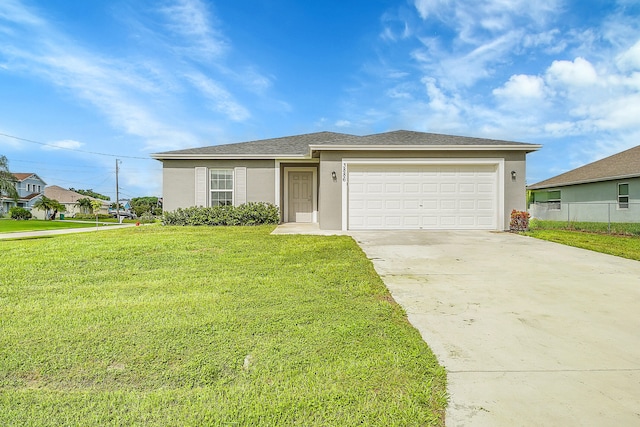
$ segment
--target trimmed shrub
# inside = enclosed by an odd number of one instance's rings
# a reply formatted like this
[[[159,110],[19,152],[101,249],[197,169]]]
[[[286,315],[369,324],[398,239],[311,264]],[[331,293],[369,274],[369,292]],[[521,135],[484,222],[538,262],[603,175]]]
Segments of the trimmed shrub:
[[[518,232],[521,231],[527,231],[529,228],[529,222],[530,214],[525,211],[518,211],[514,209],[511,213],[510,218],[510,230]]]
[[[260,202],[250,202],[237,206],[194,207],[184,208],[179,208],[173,212],[164,212],[162,222],[165,225],[196,226],[206,225],[209,226],[224,226],[274,224],[279,224],[280,216],[278,207],[270,203]]]
[[[21,220],[27,220],[32,218],[32,215],[30,211],[24,208],[16,206],[14,206],[10,208],[9,212],[12,219]]]
[[[155,217],[152,213],[147,211],[148,212],[141,213],[143,214],[139,216],[137,222],[144,224],[152,223],[155,222]]]

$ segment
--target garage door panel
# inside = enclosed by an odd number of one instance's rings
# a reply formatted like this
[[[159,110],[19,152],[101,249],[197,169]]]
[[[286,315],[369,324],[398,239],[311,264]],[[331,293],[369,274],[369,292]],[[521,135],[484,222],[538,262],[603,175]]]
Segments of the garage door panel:
[[[457,229],[495,229],[497,224],[497,168],[495,164],[430,165],[409,165],[405,164],[385,165],[349,165],[348,188],[348,228],[353,229]]]
[[[460,200],[459,205],[460,210],[475,210],[476,208],[476,201],[474,200]]]
[[[384,185],[385,192],[388,194],[398,194],[402,193],[402,184],[400,183],[388,183]]]
[[[383,208],[384,206],[384,201],[379,199],[376,199],[372,200],[367,200],[366,203],[366,208],[372,210],[379,210]]]
[[[385,209],[390,210],[399,210],[403,209],[403,205],[401,200],[386,200],[384,204]]]
[[[475,183],[460,183],[459,188],[459,192],[462,193],[475,193],[476,191],[476,187]]]
[[[423,183],[421,186],[423,195],[424,194],[437,194],[438,192],[438,184],[436,183]]]
[[[457,208],[456,204],[457,206],[456,200],[444,199],[440,201],[440,209],[447,210],[452,210]]]

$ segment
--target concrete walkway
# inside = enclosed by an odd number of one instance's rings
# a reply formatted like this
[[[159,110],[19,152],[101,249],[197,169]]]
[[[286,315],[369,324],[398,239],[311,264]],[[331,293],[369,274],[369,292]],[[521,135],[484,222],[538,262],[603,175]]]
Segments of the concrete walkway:
[[[628,426],[640,424],[640,262],[620,258],[508,233],[468,232],[401,231],[397,232],[351,232],[370,259],[397,302],[405,308],[409,320],[418,330],[447,370],[450,399],[446,417],[447,426]]]
[[[49,230],[21,232],[0,233],[0,240],[4,239],[7,240],[14,239],[31,238],[44,237],[64,234],[79,233],[100,231],[124,228],[136,226],[136,224],[128,223],[126,224],[112,225],[96,227],[74,228]]]

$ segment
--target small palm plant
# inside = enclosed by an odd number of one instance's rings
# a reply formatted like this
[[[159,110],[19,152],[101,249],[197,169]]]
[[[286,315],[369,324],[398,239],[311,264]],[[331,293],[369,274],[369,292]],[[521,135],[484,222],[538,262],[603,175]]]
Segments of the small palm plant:
[[[43,195],[34,203],[33,208],[47,212],[52,211],[52,215],[45,215],[45,219],[55,219],[56,214],[59,212],[65,212],[66,209],[64,205],[54,199],[49,198]]]

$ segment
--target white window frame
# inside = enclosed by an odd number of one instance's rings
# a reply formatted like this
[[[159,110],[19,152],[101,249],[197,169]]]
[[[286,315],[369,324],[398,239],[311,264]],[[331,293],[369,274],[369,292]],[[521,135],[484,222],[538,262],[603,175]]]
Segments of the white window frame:
[[[312,223],[318,223],[318,208],[317,177],[317,167],[309,167],[301,166],[299,167],[284,167],[284,174],[285,178],[284,183],[284,219],[283,217],[284,222],[289,222],[288,214],[289,212],[289,172],[312,172]]]
[[[209,168],[209,195],[208,205],[212,207],[214,206],[218,206],[218,204],[214,205],[213,193],[230,193],[231,196],[230,205],[234,207],[234,202],[235,190],[234,192],[235,179],[234,168]],[[213,172],[223,171],[230,176],[231,180],[231,188],[219,189],[213,188],[212,182],[213,180]]]
[[[617,209],[624,210],[629,209],[629,183],[625,182],[626,183],[618,183],[617,186]],[[622,185],[626,185],[627,190],[627,194],[621,196],[620,189]],[[622,201],[621,199],[626,199],[626,201]]]

